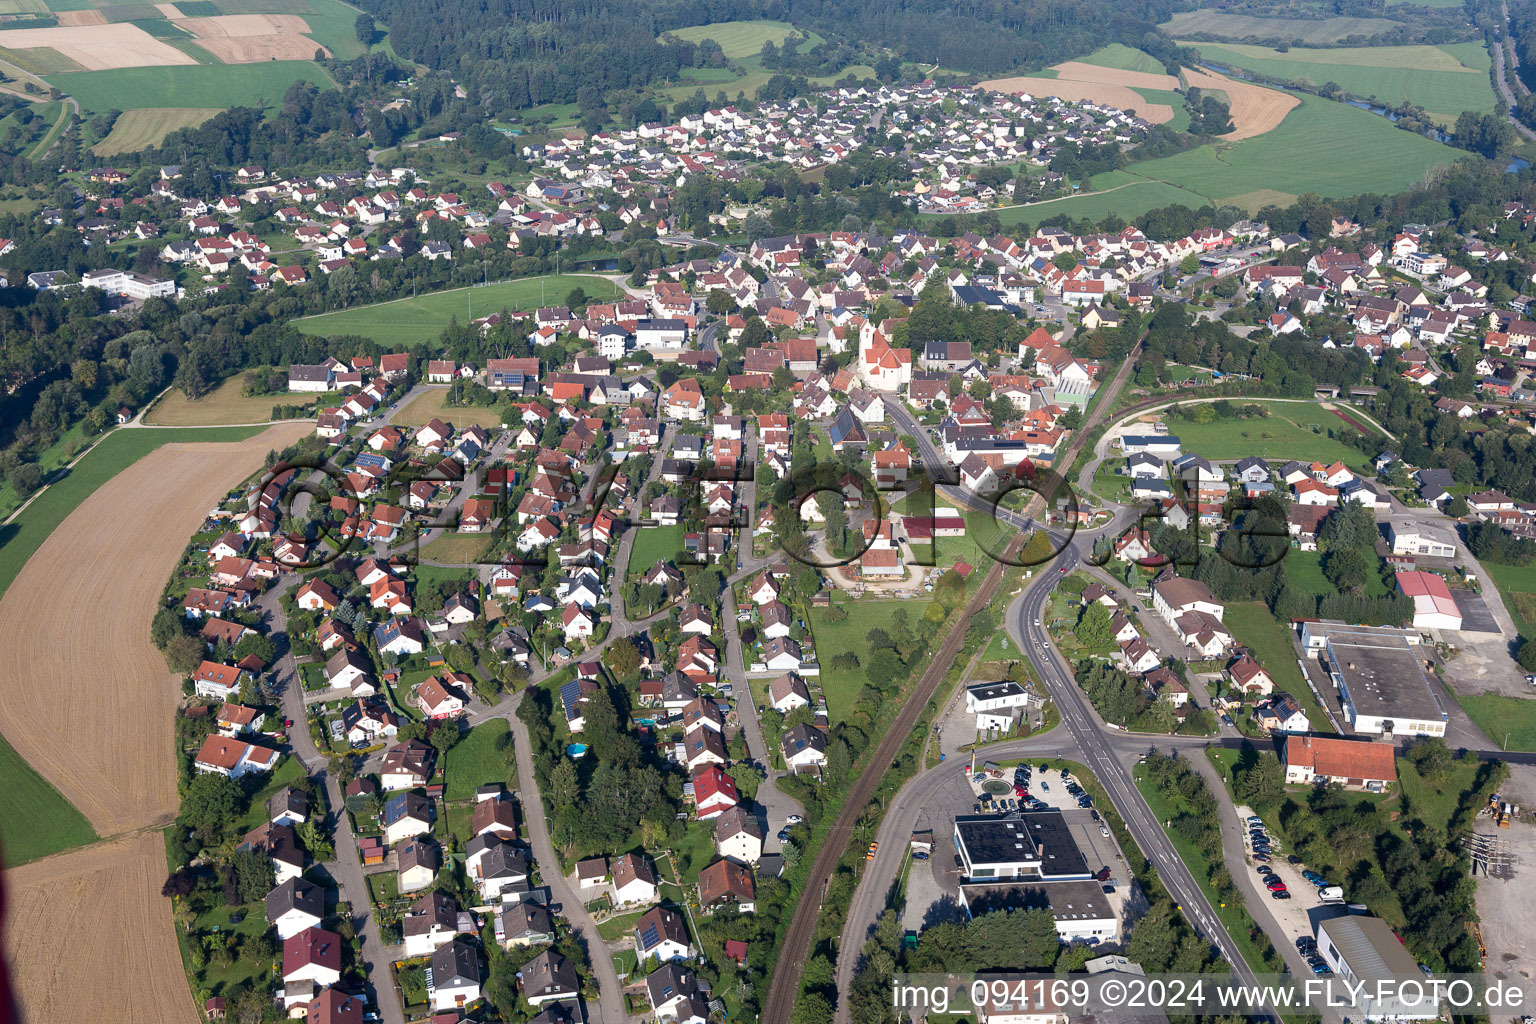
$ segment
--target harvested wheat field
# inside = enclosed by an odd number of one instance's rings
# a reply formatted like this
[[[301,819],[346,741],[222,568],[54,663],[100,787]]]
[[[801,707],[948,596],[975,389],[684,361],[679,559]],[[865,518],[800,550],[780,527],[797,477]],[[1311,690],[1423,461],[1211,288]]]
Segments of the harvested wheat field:
[[[181,19],[186,16],[176,7],[174,3],[158,3],[154,6],[168,19]]]
[[[1133,112],[1150,122],[1160,124],[1173,120],[1173,111],[1170,105],[1151,103],[1130,88],[1124,86],[1060,79],[1049,79],[1034,77],[1014,77],[983,82],[982,87],[1012,94],[1022,93],[1037,97],[1054,96],[1064,101],[1087,102],[1106,105]],[[1111,69],[1101,69],[1115,74]]]
[[[288,444],[311,428],[303,422],[275,426],[241,443],[169,443],[127,468],[86,498],[42,543],[0,599],[0,636],[7,637],[8,653],[0,672],[0,729],[21,756],[87,817],[100,835],[112,835],[167,820],[177,809],[172,733],[174,709],[181,696],[180,684],[149,639],[149,625],[167,578],[205,512],[258,466],[265,452]],[[48,691],[48,700],[38,700],[39,686]]]
[[[1068,61],[1054,66],[1060,79],[1116,85],[1125,87],[1164,90],[1174,90],[1180,87],[1178,80],[1172,75],[1125,70],[1072,61]]]
[[[88,9],[75,11],[60,11],[55,13],[59,25],[67,27],[89,25],[99,25],[108,24],[103,12],[97,9]]]
[[[121,23],[4,30],[0,32],[0,47],[15,50],[44,47],[54,50],[86,70],[99,70],[170,65],[195,65],[196,61],[189,55],[157,39],[134,24]]]
[[[165,850],[160,833],[152,830],[38,861],[5,873],[7,915],[4,946],[23,1019],[32,1021],[109,1020],[122,1024],[192,1024],[198,1020],[188,988],[175,937],[170,901],[158,895],[166,874]]]
[[[1289,112],[1299,105],[1299,99],[1291,94],[1226,77],[1217,73],[1186,68],[1182,74],[1188,86],[1224,92],[1228,98],[1234,131],[1219,137],[1226,140],[1235,141],[1252,138],[1266,133],[1277,127]]]
[[[304,18],[294,15],[268,14],[238,14],[174,20],[174,24],[195,36],[198,45],[213,54],[226,64],[252,63],[273,60],[310,60],[322,47],[306,35],[311,30]]]

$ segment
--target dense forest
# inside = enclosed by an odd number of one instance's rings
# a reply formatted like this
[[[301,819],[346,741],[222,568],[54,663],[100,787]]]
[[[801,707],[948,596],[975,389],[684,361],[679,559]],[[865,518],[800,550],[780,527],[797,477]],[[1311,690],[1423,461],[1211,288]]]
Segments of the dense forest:
[[[482,104],[520,109],[546,103],[590,102],[599,93],[675,80],[682,69],[720,62],[718,49],[660,37],[673,29],[719,21],[761,18],[791,20],[828,38],[827,50],[853,43],[892,51],[908,60],[966,71],[993,73],[1044,64],[1085,53],[1117,39],[1138,46],[1175,7],[1171,0],[1053,0],[952,3],[940,0],[856,2],[852,0],[730,0],[724,3],[667,0],[657,3],[620,0],[365,0],[365,6],[390,26],[392,45],[402,56],[451,73]],[[817,47],[788,60],[779,55],[768,65],[805,73],[822,69]]]

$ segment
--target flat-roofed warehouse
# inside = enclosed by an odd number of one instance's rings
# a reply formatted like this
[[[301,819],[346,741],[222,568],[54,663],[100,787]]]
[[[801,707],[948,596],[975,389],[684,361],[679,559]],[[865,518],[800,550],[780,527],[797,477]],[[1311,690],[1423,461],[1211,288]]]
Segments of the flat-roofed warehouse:
[[[960,887],[960,900],[970,917],[996,911],[1044,909],[1051,913],[1059,936],[1065,941],[1095,937],[1105,942],[1117,941],[1119,930],[1118,918],[1100,884],[1090,880],[1062,880],[1058,881],[1019,881],[976,883],[963,883]]]
[[[986,815],[963,815],[956,818],[955,847],[962,860],[962,871],[967,880],[1034,878],[1043,880],[1062,879],[1087,879],[1090,875],[1086,861],[1080,852],[1060,811],[1048,810],[1010,814],[1002,817]]]
[[[1386,628],[1334,626],[1323,631],[1322,655],[1338,693],[1347,719],[1356,733],[1376,734],[1444,736],[1448,716],[1431,685],[1415,645],[1399,629]]]

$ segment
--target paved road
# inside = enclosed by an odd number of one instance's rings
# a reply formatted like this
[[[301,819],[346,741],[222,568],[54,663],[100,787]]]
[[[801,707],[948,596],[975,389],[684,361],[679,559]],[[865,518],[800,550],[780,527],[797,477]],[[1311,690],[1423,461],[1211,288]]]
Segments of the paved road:
[[[1006,623],[1010,636],[1025,650],[1037,674],[1051,694],[1062,717],[1062,721],[1084,753],[1086,765],[1096,773],[1142,851],[1154,865],[1161,880],[1198,934],[1214,945],[1244,981],[1252,982],[1254,977],[1197,883],[1141,796],[1114,742],[1106,737],[1104,727],[1071,676],[1070,670],[1055,651],[1046,648],[1049,636],[1041,623],[1043,610],[1061,573],[1047,573],[1027,589],[1010,609]],[[1059,557],[1057,568],[1070,572],[1079,565],[1081,553],[1072,545]],[[1137,738],[1138,747],[1146,739]]]
[[[1536,141],[1536,132],[1518,120],[1512,112],[1518,102],[1506,76],[1505,61],[1506,47],[1505,42],[1509,29],[1509,16],[1506,2],[1501,7],[1503,27],[1499,38],[1495,40],[1491,48],[1494,65],[1494,80],[1504,101],[1511,110],[1508,119],[1518,132],[1528,140]],[[1509,75],[1518,76],[1518,59],[1509,47],[1511,56]]]
[[[381,940],[360,858],[356,839],[344,807],[344,797],[337,780],[328,773],[328,761],[317,748],[309,731],[302,686],[286,638],[286,618],[278,599],[299,582],[298,575],[287,575],[255,601],[267,635],[277,638],[283,653],[274,667],[274,677],[280,690],[283,715],[295,723],[288,731],[292,753],[325,788],[334,828],[335,858],[324,865],[339,886],[340,898],[350,903],[354,927],[363,939],[362,959],[369,965],[369,984],[383,1024],[406,1024],[400,997],[386,966],[393,959]]]

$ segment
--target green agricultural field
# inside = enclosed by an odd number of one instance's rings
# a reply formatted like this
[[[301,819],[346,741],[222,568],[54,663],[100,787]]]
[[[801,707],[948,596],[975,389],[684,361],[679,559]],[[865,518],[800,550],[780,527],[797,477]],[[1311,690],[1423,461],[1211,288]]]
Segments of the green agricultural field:
[[[1180,12],[1160,26],[1167,34],[1177,37],[1200,34],[1239,39],[1248,38],[1298,40],[1313,44],[1328,44],[1337,42],[1350,35],[1373,36],[1403,26],[1402,22],[1381,18],[1342,17],[1317,20],[1272,18],[1227,13],[1209,9]]]
[[[386,345],[433,343],[455,315],[461,323],[502,310],[530,310],[541,305],[563,305],[568,294],[579,285],[591,299],[607,300],[624,297],[619,286],[604,278],[585,275],[550,275],[479,287],[453,289],[299,319],[292,322],[301,332],[315,336],[362,335]]]
[[[82,71],[83,67],[72,59],[50,47],[31,47],[23,49],[8,49],[0,48],[0,58],[34,75],[47,75]]]
[[[1219,419],[1205,425],[1181,418],[1168,420],[1170,433],[1178,436],[1184,449],[1214,460],[1236,460],[1252,455],[1268,459],[1293,459],[1331,462],[1337,460],[1357,468],[1364,466],[1368,460],[1364,453],[1326,436],[1329,428],[1343,428],[1348,425],[1338,416],[1311,403],[1259,402],[1246,404],[1258,404],[1270,411],[1268,417]],[[1320,434],[1311,430],[1314,425],[1324,432]]]
[[[0,736],[0,786],[5,790],[4,813],[0,813],[0,843],[7,867],[15,867],[32,860],[89,843],[98,837],[86,818],[24,760],[4,739]]]
[[[667,33],[685,41],[697,43],[705,39],[712,39],[718,43],[727,58],[737,59],[758,55],[765,42],[771,41],[777,46],[795,32],[794,26],[782,21],[755,20],[736,22],[722,22],[677,29]],[[819,41],[819,37],[806,32],[811,40],[805,49]]]
[[[1409,101],[1450,123],[1462,110],[1491,111],[1496,103],[1489,77],[1489,57],[1486,50],[1478,44],[1463,44],[1448,48],[1428,46],[1374,47],[1325,49],[1293,49],[1286,54],[1266,47],[1233,44],[1185,43],[1197,47],[1205,58],[1221,64],[1246,69],[1275,80],[1305,82],[1320,86],[1330,80],[1355,97],[1373,98],[1391,107]]]
[[[221,112],[219,108],[142,108],[126,111],[118,118],[109,134],[91,150],[99,156],[109,156],[126,152],[133,152],[157,145],[170,133],[181,128],[197,126]]]
[[[1078,62],[1116,69],[1157,74],[1166,74],[1167,70],[1162,63],[1142,50],[1132,48],[1119,43],[1113,43],[1087,56],[1075,58]]]
[[[10,523],[0,527],[0,595],[5,590],[31,556],[59,523],[96,489],[125,468],[164,444],[175,442],[229,442],[243,440],[261,431],[265,427],[239,427],[235,428],[147,429],[116,430],[80,459],[68,475],[47,489]]]
[[[1346,196],[1368,191],[1394,192],[1420,179],[1429,168],[1454,162],[1459,152],[1436,141],[1395,128],[1388,120],[1348,105],[1303,95],[1299,104],[1274,131],[1236,143],[1215,142],[1174,156],[1135,163],[1124,170],[1092,178],[1092,193],[1000,211],[1004,223],[1024,221],[1034,223],[1054,215],[1099,219],[1111,211],[1127,219],[1158,206],[1181,203],[1192,208],[1211,203],[1230,202],[1256,211],[1263,204],[1310,191],[1326,196]],[[1131,182],[1139,178],[1163,187],[1156,192]]]
[[[49,76],[49,84],[75,97],[85,113],[122,109],[181,107],[192,96],[201,104],[222,109],[237,106],[270,107],[280,103],[288,87],[297,80],[309,81],[322,89],[334,89],[334,83],[320,66],[308,61],[272,61],[261,63],[232,65],[214,64],[130,68]]]
[[[0,0],[0,15],[41,14],[49,13],[49,7],[40,0]]]

